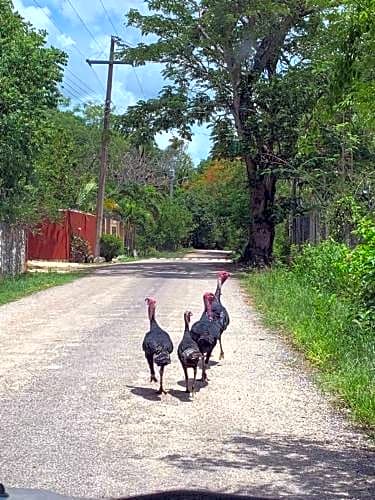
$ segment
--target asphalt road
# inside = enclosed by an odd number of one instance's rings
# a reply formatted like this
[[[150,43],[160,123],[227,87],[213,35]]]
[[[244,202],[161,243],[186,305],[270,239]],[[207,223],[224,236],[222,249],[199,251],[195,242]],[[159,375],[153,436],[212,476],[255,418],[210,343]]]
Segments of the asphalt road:
[[[215,271],[230,265],[220,261],[222,254],[201,252],[191,256],[194,260],[135,263],[103,269],[74,283],[42,292],[0,308],[0,481],[10,487],[47,489],[62,495],[98,498],[133,495],[173,489],[205,489],[214,492],[245,494],[270,498],[375,498],[373,454],[365,437],[353,428],[317,388],[298,357],[277,334],[267,331],[241,291],[237,280],[233,277],[225,284],[223,300],[231,316],[231,325],[223,337],[225,360],[218,362],[218,351],[214,354],[207,387],[200,387],[194,401],[184,393],[183,374],[175,353],[183,330],[183,310],[190,308],[196,320],[202,311],[202,293],[215,289]],[[170,333],[175,345],[172,365],[167,367],[165,381],[168,394],[160,397],[149,381],[149,372],[141,347],[148,323],[144,298],[153,294],[158,300],[157,315],[160,325]]]

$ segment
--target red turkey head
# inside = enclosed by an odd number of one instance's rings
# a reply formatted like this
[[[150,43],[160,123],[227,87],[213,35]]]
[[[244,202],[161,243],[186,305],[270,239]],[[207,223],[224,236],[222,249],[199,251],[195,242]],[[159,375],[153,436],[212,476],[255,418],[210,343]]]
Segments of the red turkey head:
[[[148,313],[150,321],[152,319],[153,319],[155,313],[156,305],[156,299],[152,297],[147,297],[145,300],[145,301],[148,306]]]
[[[186,311],[184,314],[185,319],[189,325],[192,315],[193,315],[191,311]]]
[[[219,280],[221,284],[224,284],[226,280],[230,277],[230,273],[226,271],[220,271],[218,274],[218,282]]]

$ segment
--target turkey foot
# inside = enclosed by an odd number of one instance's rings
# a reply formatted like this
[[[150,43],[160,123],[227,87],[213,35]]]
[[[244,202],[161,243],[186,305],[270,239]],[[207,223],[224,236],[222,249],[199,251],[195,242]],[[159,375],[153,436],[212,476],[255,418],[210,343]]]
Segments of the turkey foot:
[[[157,377],[156,379],[155,375],[151,375],[150,382],[157,382]]]
[[[158,395],[165,394],[167,394],[167,392],[161,387],[157,392]]]
[[[222,350],[219,357],[219,361],[220,360],[224,359],[224,353]]]

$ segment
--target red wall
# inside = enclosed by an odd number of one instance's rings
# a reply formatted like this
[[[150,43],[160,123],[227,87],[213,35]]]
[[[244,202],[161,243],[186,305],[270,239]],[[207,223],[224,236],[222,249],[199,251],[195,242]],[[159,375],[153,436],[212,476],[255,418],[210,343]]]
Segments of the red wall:
[[[51,222],[45,222],[38,227],[34,233],[30,232],[28,236],[27,255],[28,260],[70,260],[70,238],[72,234],[76,234],[82,237],[88,241],[92,251],[94,250],[96,229],[96,216],[80,212],[67,210],[62,212],[62,217],[61,222],[57,223]]]
[[[84,238],[89,243],[91,252],[94,253],[95,248],[96,232],[96,216],[90,214],[79,212],[72,211],[68,211],[68,223],[70,228],[69,230],[70,234],[76,234]]]

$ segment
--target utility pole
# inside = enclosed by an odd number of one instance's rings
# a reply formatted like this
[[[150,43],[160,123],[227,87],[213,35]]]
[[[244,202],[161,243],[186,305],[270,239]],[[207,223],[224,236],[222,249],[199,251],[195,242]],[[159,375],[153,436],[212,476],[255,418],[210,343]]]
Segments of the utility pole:
[[[100,240],[102,232],[103,211],[104,205],[105,187],[108,164],[108,147],[110,138],[109,131],[111,104],[113,73],[113,66],[116,64],[126,64],[124,61],[114,61],[114,51],[117,38],[111,35],[109,60],[91,60],[87,59],[86,61],[90,66],[94,64],[104,64],[108,65],[108,71],[106,95],[104,110],[103,130],[102,134],[100,160],[100,169],[98,190],[96,208],[96,238],[94,254],[96,258],[100,256]]]

